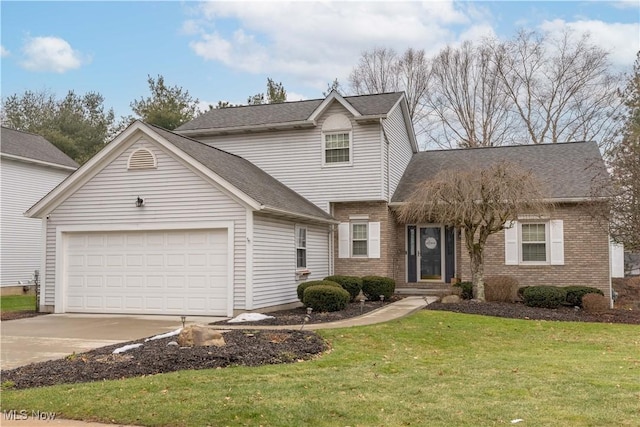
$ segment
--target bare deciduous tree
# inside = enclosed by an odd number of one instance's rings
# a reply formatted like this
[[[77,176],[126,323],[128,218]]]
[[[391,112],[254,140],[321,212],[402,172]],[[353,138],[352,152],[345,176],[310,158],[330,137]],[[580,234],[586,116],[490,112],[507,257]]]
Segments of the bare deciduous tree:
[[[638,52],[633,72],[622,95],[626,113],[624,117],[622,141],[613,149],[611,162],[612,172],[612,179],[615,195],[612,200],[611,211],[611,234],[615,240],[624,244],[626,249],[633,251],[640,251],[640,52]]]
[[[513,117],[511,113],[511,101],[502,88],[502,83],[497,75],[491,49],[485,45],[475,46],[470,42],[465,42],[458,48],[446,47],[434,58],[431,73],[431,88],[424,100],[434,121],[425,125],[430,126],[430,131],[426,133],[431,141],[441,147],[451,148],[452,146],[463,147],[495,146],[513,143]]]
[[[466,247],[471,261],[471,272],[476,298],[484,301],[484,251],[488,237],[504,229],[521,214],[541,214],[552,206],[543,201],[543,191],[539,182],[530,172],[508,162],[498,162],[485,168],[469,168],[465,170],[446,170],[439,173],[432,179],[418,184],[406,203],[397,210],[399,220],[405,223],[424,222],[434,222],[461,229],[464,234]]]
[[[400,91],[404,91],[407,99],[410,116],[415,123],[423,118],[422,110],[423,108],[422,101],[428,89],[430,68],[429,61],[423,50],[408,49],[400,56],[392,49],[377,47],[370,51],[363,52],[358,64],[349,75],[349,83],[352,91],[357,95]]]
[[[518,137],[519,141],[538,144],[582,140],[596,140],[604,147],[608,147],[612,142],[615,132],[614,116],[620,104],[617,92],[621,77],[612,73],[607,51],[592,43],[589,35],[578,36],[567,30],[558,36],[522,31],[513,39],[504,43],[491,43],[496,71],[519,119],[519,128],[523,130]]]

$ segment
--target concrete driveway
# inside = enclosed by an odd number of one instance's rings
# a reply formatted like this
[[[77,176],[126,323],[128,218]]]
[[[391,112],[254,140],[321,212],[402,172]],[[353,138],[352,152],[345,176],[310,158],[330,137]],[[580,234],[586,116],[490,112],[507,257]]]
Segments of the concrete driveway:
[[[0,349],[1,357],[0,365],[2,369],[9,369],[35,362],[60,358],[75,352],[77,353],[112,344],[142,338],[172,331],[182,326],[180,316],[145,316],[70,314],[51,314],[28,318],[1,322],[1,331]],[[210,317],[187,317],[186,324],[199,323],[207,323],[222,319]]]

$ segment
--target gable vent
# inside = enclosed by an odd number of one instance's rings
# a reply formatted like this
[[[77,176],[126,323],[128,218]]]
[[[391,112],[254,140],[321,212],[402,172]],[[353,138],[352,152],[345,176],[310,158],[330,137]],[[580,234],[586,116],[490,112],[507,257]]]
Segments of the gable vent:
[[[149,150],[145,148],[141,148],[133,152],[130,156],[128,162],[128,170],[155,169],[157,165],[156,159],[153,153]]]

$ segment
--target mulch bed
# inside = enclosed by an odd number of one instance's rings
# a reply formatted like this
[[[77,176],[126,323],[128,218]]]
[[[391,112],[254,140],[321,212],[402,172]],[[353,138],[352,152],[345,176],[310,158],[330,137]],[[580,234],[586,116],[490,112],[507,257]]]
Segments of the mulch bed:
[[[343,320],[362,315],[382,307],[390,302],[370,301],[365,301],[364,306],[360,302],[350,303],[344,310],[333,312],[318,313],[312,311],[307,324],[314,324],[331,322]],[[211,325],[246,325],[247,327],[256,326],[270,326],[285,325],[290,326],[297,325],[302,326],[305,321],[305,317],[307,314],[306,308],[301,307],[297,308],[278,311],[274,313],[264,313],[275,318],[249,322],[237,323],[230,323],[226,320],[217,322],[212,322]],[[399,301],[402,297],[393,296],[391,302]]]
[[[589,322],[635,324],[640,324],[640,310],[634,310],[614,309],[599,313],[588,313],[583,310],[570,307],[560,307],[556,309],[536,308],[526,306],[520,303],[510,303],[488,302],[481,303],[472,301],[463,301],[455,304],[432,303],[425,309],[449,311],[460,313],[484,315],[507,318],[537,320],[560,321]]]
[[[170,341],[174,341],[176,336],[147,342],[141,347],[118,354],[112,354],[114,349],[128,344],[144,342],[140,340],[100,348],[84,353],[71,355],[61,359],[37,363],[1,372],[2,380],[6,388],[8,380],[13,384],[11,388],[19,389],[69,383],[75,383],[116,379],[192,369],[204,369],[243,365],[248,366],[297,362],[314,358],[328,349],[328,344],[312,331],[299,329],[307,312],[304,308],[268,313],[277,318],[243,324],[246,330],[235,329],[224,333],[225,347],[195,347],[183,348],[167,345]],[[464,301],[454,304],[432,303],[427,310],[443,310],[463,313],[532,320],[596,322],[640,324],[640,310],[611,310],[597,315],[568,307],[553,309],[531,308],[518,303],[483,303]],[[360,303],[352,303],[343,311],[331,313],[312,313],[309,324],[335,321],[357,316],[379,308],[383,303],[367,301],[362,309]],[[297,326],[289,330],[251,330],[254,325],[270,326],[281,325]]]
[[[39,313],[32,310],[26,311],[3,312],[0,313],[0,321],[6,321],[19,319],[32,317],[49,314],[47,313]]]
[[[233,330],[222,334],[227,345],[220,347],[188,347],[184,348],[167,344],[175,340],[176,336],[145,342],[140,340],[103,347],[85,353],[73,354],[61,359],[36,363],[0,372],[4,388],[11,382],[11,388],[18,389],[62,384],[109,380],[157,374],[182,370],[220,368],[232,366],[254,366],[272,364],[291,363],[311,359],[328,349],[328,345],[319,336],[310,331],[288,330],[257,330],[253,331]],[[144,343],[141,347],[113,355],[114,349],[133,343]]]

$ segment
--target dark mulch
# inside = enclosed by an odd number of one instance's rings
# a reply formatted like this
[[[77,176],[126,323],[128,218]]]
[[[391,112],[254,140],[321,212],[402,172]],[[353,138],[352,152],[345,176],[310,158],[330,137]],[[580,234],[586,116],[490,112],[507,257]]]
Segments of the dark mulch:
[[[388,304],[390,302],[370,301],[365,301],[364,306],[360,302],[350,303],[344,310],[333,312],[327,312],[321,313],[312,312],[306,324],[312,324],[332,322],[346,319],[362,315]],[[228,323],[228,320],[210,323],[213,325],[245,325],[249,327],[253,325],[265,326],[288,325],[303,325],[307,312],[303,306],[298,308],[278,311],[273,313],[265,313],[275,318],[257,321],[238,323]],[[400,296],[394,296],[391,300],[392,303],[403,298]]]
[[[112,354],[113,350],[124,345],[145,341],[141,340],[109,346],[55,360],[33,364],[1,372],[3,382],[10,381],[15,384],[12,388],[25,388],[67,383],[73,383],[125,378],[191,369],[219,368],[238,365],[255,366],[267,364],[290,363],[314,358],[328,348],[327,344],[313,332],[296,328],[292,330],[251,330],[252,325],[301,325],[307,310],[301,308],[270,313],[277,318],[244,324],[247,330],[233,330],[224,333],[226,347],[204,347],[182,348],[166,345],[176,337],[167,338],[146,342],[142,347],[119,354]],[[640,310],[612,310],[599,314],[593,314],[567,307],[556,309],[531,308],[518,303],[481,303],[465,301],[455,304],[432,303],[427,309],[511,318],[535,320],[573,321],[640,324]],[[331,313],[312,313],[310,323],[330,322],[360,315],[381,307],[381,302],[366,302],[361,312],[360,303],[351,304],[343,311]]]
[[[19,319],[32,317],[49,314],[47,313],[39,313],[32,310],[27,311],[23,311],[3,312],[0,313],[0,321],[6,321]]]
[[[481,303],[472,301],[461,301],[463,302],[451,304],[433,303],[426,308],[432,310],[450,311],[460,313],[484,315],[506,318],[559,321],[594,322],[613,323],[640,324],[640,310],[616,309],[609,310],[601,313],[588,313],[583,310],[570,307],[560,307],[556,309],[536,308],[526,306],[520,303],[510,303],[488,302]]]
[[[263,330],[249,331],[234,330],[223,333],[226,345],[222,347],[197,347],[181,348],[177,346],[167,346],[177,337],[170,337],[146,342],[140,340],[100,348],[84,353],[74,354],[61,359],[37,363],[1,372],[3,386],[7,387],[8,381],[12,382],[11,388],[19,389],[69,383],[75,383],[117,379],[192,369],[206,369],[233,366],[254,366],[272,364],[289,363],[311,359],[327,349],[327,344],[317,335],[311,331],[288,330]],[[144,343],[141,347],[117,354],[113,354],[114,349],[133,343]]]

